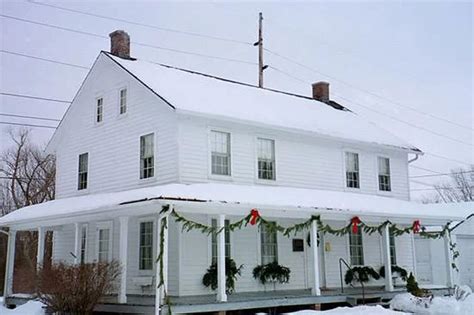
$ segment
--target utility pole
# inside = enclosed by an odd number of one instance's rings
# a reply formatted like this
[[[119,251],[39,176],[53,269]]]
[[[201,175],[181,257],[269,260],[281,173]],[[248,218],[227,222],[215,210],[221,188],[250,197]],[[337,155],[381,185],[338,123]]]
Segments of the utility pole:
[[[259,81],[258,85],[261,89],[263,86],[263,72],[268,66],[263,64],[263,35],[262,37],[263,29],[263,16],[261,12],[259,14],[259,23],[258,40],[254,45],[254,46],[258,46],[259,54],[258,70],[259,74]]]

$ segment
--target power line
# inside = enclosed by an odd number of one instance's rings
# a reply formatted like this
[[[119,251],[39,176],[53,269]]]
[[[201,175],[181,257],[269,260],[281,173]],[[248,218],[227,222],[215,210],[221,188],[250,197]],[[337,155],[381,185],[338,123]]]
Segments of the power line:
[[[60,99],[46,98],[34,96],[29,95],[21,94],[10,93],[0,92],[0,95],[8,96],[13,97],[25,98],[39,100],[49,101],[53,102],[66,103],[71,103],[71,101],[61,100]]]
[[[59,122],[60,120],[61,119],[57,119],[42,117],[34,116],[20,115],[12,114],[0,113],[0,116],[12,117],[21,118],[32,119],[39,120],[52,121]]]
[[[111,17],[112,16],[101,15],[80,10],[68,8],[56,5],[39,2],[28,0],[28,2],[38,5],[45,6],[61,10],[80,14],[103,19],[122,22],[134,25],[145,27],[162,31],[175,33],[185,35],[222,41],[252,46],[253,44],[250,42],[230,38],[211,35],[193,32],[186,31],[158,26],[124,19]]]
[[[410,176],[410,178],[418,178],[431,177],[448,176],[452,175],[461,174],[474,173],[474,171],[462,171],[460,172],[443,173],[437,174],[422,175]]]
[[[413,168],[422,170],[433,173],[438,174],[443,174],[440,172],[436,171],[426,168],[424,168],[419,166],[411,165],[412,164],[408,165]]]
[[[237,59],[205,54],[194,52],[187,51],[171,48],[149,44],[140,42],[131,42],[131,43],[139,46],[177,53],[194,56],[225,61],[233,62],[237,63],[253,65],[257,65],[258,63],[244,60]],[[5,18],[42,26],[61,30],[71,32],[103,39],[108,39],[108,37],[106,36],[94,33],[82,31],[60,26],[35,21],[12,16],[8,15],[0,14],[0,16]]]
[[[469,163],[455,159],[449,158],[441,155],[428,152],[425,152],[426,155],[429,155],[438,158],[450,161],[456,162],[462,164],[468,165],[469,166],[473,164]]]
[[[267,48],[264,48],[265,51],[278,57],[288,61],[303,68],[326,77],[343,84],[352,88],[363,92],[372,96],[393,104],[399,107],[408,109],[418,113],[422,115],[426,115],[432,118],[437,119],[456,126],[462,128],[472,131],[474,130],[473,128],[469,127],[436,115],[419,110],[410,106],[405,105],[395,101],[388,99],[388,98],[365,89],[356,86],[343,80],[337,78],[310,67],[304,64],[293,59],[278,53]]]
[[[0,124],[8,125],[21,126],[29,127],[42,128],[57,129],[57,127],[44,125],[32,124],[17,123],[9,122],[0,122]]]
[[[54,60],[40,57],[24,54],[16,52],[4,50],[0,50],[0,52],[13,55],[25,57],[53,63],[70,66],[73,67],[89,70],[91,68],[84,66],[78,65]]]
[[[355,104],[364,108],[368,110],[387,117],[399,122],[405,124],[414,128],[419,129],[437,136],[468,146],[473,146],[473,144],[471,143],[466,142],[457,139],[432,130],[400,119],[396,117],[369,107],[358,102],[351,100],[348,99],[344,97],[333,93],[336,96],[352,104]]]

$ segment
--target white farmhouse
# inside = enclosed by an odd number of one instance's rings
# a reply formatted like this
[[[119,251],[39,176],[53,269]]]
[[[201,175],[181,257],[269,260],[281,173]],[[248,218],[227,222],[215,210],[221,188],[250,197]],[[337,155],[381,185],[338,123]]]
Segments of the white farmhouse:
[[[5,285],[7,302],[20,302],[12,290],[15,235],[20,230],[38,230],[38,264],[43,260],[45,231],[54,231],[53,260],[74,263],[118,260],[123,268],[115,295],[97,309],[125,313],[161,314],[171,300],[173,313],[182,313],[253,309],[286,305],[303,305],[355,301],[361,294],[359,283],[348,286],[342,281],[349,267],[365,265],[378,271],[383,265],[388,275],[394,264],[416,274],[416,258],[413,231],[426,226],[445,226],[448,222],[463,220],[463,215],[435,211],[409,200],[408,163],[423,152],[331,100],[328,82],[314,83],[312,98],[264,88],[173,67],[131,58],[128,33],[116,30],[111,36],[111,52],[100,53],[47,147],[57,158],[57,200],[20,209],[0,219],[0,226],[10,228],[8,267]],[[263,284],[253,277],[253,268],[273,262],[290,269],[288,283]],[[367,283],[365,290],[372,297],[391,298],[401,282],[388,277]],[[231,294],[225,290],[225,258],[232,258],[242,269]],[[212,263],[217,264],[217,290],[203,286],[203,276]],[[445,233],[442,239],[445,249],[441,258],[450,267],[449,234]],[[453,287],[452,269],[445,266],[443,288]],[[201,226],[208,234],[199,229],[182,230],[183,224]],[[394,237],[395,229],[403,232]]]

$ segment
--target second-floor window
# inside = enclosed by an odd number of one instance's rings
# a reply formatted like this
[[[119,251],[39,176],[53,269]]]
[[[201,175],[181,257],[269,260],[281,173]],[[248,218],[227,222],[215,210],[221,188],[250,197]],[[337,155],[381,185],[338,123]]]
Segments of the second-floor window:
[[[345,160],[346,182],[346,186],[349,188],[360,188],[359,167],[359,155],[356,153],[350,152],[346,152],[345,155]]]
[[[153,133],[146,135],[140,137],[140,179],[150,178],[154,176],[154,135]]]
[[[210,137],[211,153],[211,174],[216,175],[220,175],[231,176],[231,158],[230,137],[230,133],[224,132],[215,131],[211,131]]]
[[[87,189],[88,181],[88,153],[84,153],[79,155],[78,176],[78,190],[80,190]]]
[[[390,167],[390,162],[389,158],[382,157],[378,157],[378,174],[379,190],[382,191],[391,191]]]
[[[268,139],[258,138],[257,141],[258,177],[260,179],[271,180],[275,180],[276,176],[275,167],[275,144],[274,140]]]
[[[230,258],[231,256],[230,232],[229,227],[230,222],[229,220],[225,220],[225,255],[226,258]],[[211,237],[211,245],[212,263],[216,263],[217,261],[217,234],[212,232]],[[212,227],[215,228],[217,227],[217,219],[212,219],[211,222]]]
[[[96,122],[99,123],[103,121],[103,98],[97,98],[96,103]]]
[[[153,221],[148,221],[146,222],[140,222],[140,231],[139,254],[139,270],[153,270],[153,260],[154,262],[153,255]]]
[[[271,228],[266,225],[261,225],[261,263],[266,264],[274,262],[278,262],[278,252],[277,235],[277,231]]]
[[[122,114],[126,113],[127,109],[127,89],[125,88],[123,89],[121,89],[119,95],[119,106],[120,106],[119,110],[120,114]]]
[[[349,240],[350,260],[350,264],[353,266],[359,266],[364,265],[363,243],[362,235],[362,231],[358,231],[358,233],[354,233],[350,230],[349,236]]]

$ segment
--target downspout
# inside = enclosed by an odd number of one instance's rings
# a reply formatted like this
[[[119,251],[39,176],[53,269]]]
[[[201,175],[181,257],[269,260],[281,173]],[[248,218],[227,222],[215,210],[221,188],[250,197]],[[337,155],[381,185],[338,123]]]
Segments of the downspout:
[[[408,164],[409,164],[416,161],[417,160],[418,160],[420,154],[419,153],[415,153],[415,157],[409,160],[408,159]]]

